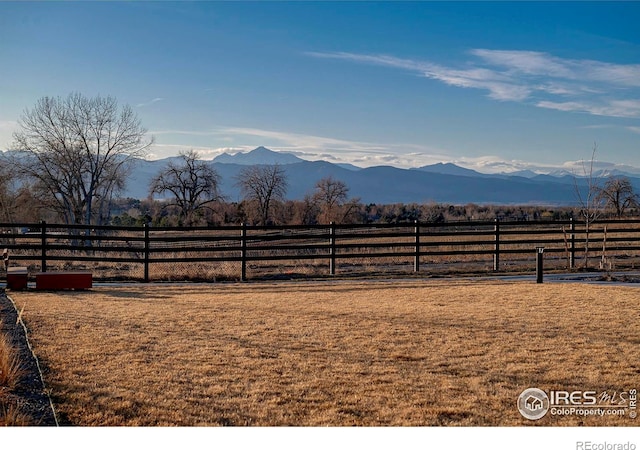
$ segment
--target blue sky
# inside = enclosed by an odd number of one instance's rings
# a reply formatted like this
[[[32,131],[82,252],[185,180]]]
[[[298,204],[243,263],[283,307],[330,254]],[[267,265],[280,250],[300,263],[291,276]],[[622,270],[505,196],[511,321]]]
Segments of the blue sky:
[[[111,95],[132,106],[156,141],[148,157],[156,159],[194,148],[210,159],[223,151],[246,151],[261,145],[277,150],[294,152],[303,158],[355,163],[360,166],[391,165],[406,167],[449,161],[486,172],[575,166],[575,161],[590,157],[594,141],[598,146],[597,159],[640,168],[640,2],[469,2],[202,2],[0,2],[0,148],[9,148],[19,116],[42,96],[65,96],[76,90],[86,95]]]

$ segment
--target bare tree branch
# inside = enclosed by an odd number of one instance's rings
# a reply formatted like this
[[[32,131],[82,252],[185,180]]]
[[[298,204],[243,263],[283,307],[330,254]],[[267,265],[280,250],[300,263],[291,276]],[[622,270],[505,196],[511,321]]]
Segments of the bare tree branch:
[[[146,131],[128,105],[120,109],[114,97],[103,97],[87,98],[78,93],[72,93],[66,98],[42,97],[32,109],[26,109],[19,121],[20,130],[14,134],[14,147],[27,153],[30,157],[18,162],[21,172],[37,182],[40,192],[46,193],[52,199],[56,209],[67,223],[82,224],[100,223],[104,216],[104,212],[113,195],[124,186],[130,161],[135,157],[143,156],[153,140],[144,140]]]
[[[585,225],[585,241],[584,268],[588,269],[590,231],[592,223],[598,219],[602,213],[603,200],[600,194],[601,191],[599,178],[595,176],[594,170],[594,166],[597,149],[597,144],[594,144],[588,170],[583,160],[583,176],[587,183],[587,192],[583,194],[581,189],[578,184],[577,177],[574,175],[574,188],[580,209],[580,214]]]
[[[345,183],[330,176],[321,179],[316,183],[314,196],[313,197],[320,209],[320,221],[325,223],[334,222],[342,222],[345,215],[342,207],[347,200],[349,189]]]
[[[150,194],[163,194],[168,191],[174,197],[169,205],[177,207],[180,212],[180,221],[184,224],[194,224],[197,220],[200,211],[209,207],[210,204],[221,199],[219,191],[220,177],[216,171],[205,162],[201,160],[198,153],[192,150],[188,152],[181,152],[179,156],[181,160],[179,164],[172,162],[152,180],[150,187]]]
[[[282,201],[285,197],[288,183],[287,182],[285,169],[278,165],[259,165],[254,166],[249,166],[241,171],[237,177],[237,183],[245,200],[253,201],[257,203],[258,211],[262,225],[270,224],[272,204],[275,201]]]
[[[608,208],[614,211],[616,217],[620,218],[630,209],[638,206],[638,195],[634,192],[633,187],[630,181],[627,177],[609,177],[602,188],[598,191],[599,200],[603,202],[605,208]]]

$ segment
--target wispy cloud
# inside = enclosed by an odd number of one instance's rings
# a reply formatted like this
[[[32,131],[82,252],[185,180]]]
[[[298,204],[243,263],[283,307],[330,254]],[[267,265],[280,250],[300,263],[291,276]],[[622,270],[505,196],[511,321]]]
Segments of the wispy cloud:
[[[146,107],[165,100],[165,98],[157,97],[156,97],[147,102],[137,104],[136,107],[139,108]]]
[[[579,60],[558,58],[547,53],[530,51],[515,51],[476,49],[469,53],[482,59],[486,63],[501,68],[508,73],[516,75],[525,75],[533,77],[543,77],[561,80],[568,80],[586,83],[593,82],[600,82],[611,85],[634,87],[640,87],[640,65],[636,64],[624,65],[591,60]]]
[[[591,60],[564,59],[542,52],[474,49],[469,52],[472,58],[460,67],[451,67],[429,61],[399,58],[387,55],[371,55],[342,52],[308,52],[307,55],[317,58],[336,59],[359,63],[371,64],[412,71],[423,77],[440,81],[451,86],[484,90],[491,99],[502,101],[526,101],[538,107],[570,112],[579,112],[613,117],[640,118],[640,64],[616,64]]]
[[[228,134],[236,136],[251,136],[261,138],[291,149],[296,149],[300,150],[307,149],[311,150],[330,149],[342,150],[344,149],[377,152],[384,151],[385,147],[378,144],[313,135],[245,127],[227,127],[218,129],[218,133]]]
[[[485,155],[476,157],[464,157],[453,159],[451,162],[457,165],[483,173],[512,173],[512,172],[528,170],[542,173],[557,169],[557,167],[548,166],[517,159],[507,159],[493,155]]]
[[[176,144],[159,143],[155,142],[145,157],[150,160],[156,160],[174,156],[182,151],[195,150],[203,160],[209,160],[223,153],[235,153],[239,151],[243,151],[248,150],[248,148],[240,147],[215,147],[198,145]]]
[[[640,100],[610,100],[605,102],[573,101],[562,102],[546,101],[541,101],[537,103],[539,107],[571,112],[571,111],[584,112],[594,115],[615,117],[628,118],[640,118]]]
[[[584,172],[585,164],[590,164],[590,161],[580,160],[565,161],[559,164],[543,164],[516,159],[506,159],[498,156],[488,155],[470,158],[466,157],[455,159],[451,161],[456,164],[463,167],[475,170],[482,173],[492,174],[501,173],[512,173],[520,171],[529,171],[541,174],[547,174],[551,173],[560,174],[564,173],[579,176],[584,176]],[[594,171],[597,173],[607,173],[615,170],[628,173],[640,175],[640,168],[635,167],[628,165],[595,160],[594,163]]]
[[[13,130],[17,128],[18,126],[18,122],[14,120],[0,120],[0,130]]]
[[[308,52],[307,55],[319,58],[338,59],[354,62],[373,64],[418,72],[421,76],[438,80],[450,85],[465,88],[473,88],[489,90],[489,96],[498,100],[521,100],[529,96],[530,88],[512,82],[509,77],[496,71],[481,67],[461,68],[451,68],[431,62],[399,58],[387,55],[366,55],[343,52],[324,53],[318,52]]]
[[[213,130],[191,130],[169,129],[158,129],[149,131],[150,134],[155,135],[175,135],[198,136],[212,136],[219,135],[221,131]]]

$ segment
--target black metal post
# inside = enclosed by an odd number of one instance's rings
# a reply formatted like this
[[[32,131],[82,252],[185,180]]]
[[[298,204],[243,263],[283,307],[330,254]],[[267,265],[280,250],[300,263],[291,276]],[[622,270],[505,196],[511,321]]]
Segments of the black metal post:
[[[543,283],[543,257],[544,247],[536,247],[536,283]]]

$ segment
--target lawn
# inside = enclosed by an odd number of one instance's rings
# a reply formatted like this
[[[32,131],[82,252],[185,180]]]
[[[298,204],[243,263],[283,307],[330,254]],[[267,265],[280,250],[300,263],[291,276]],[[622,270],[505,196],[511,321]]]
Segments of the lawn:
[[[619,426],[638,425],[637,419],[618,417],[547,416],[535,422],[522,418],[515,404],[525,388],[535,387],[545,390],[587,390],[611,393],[637,388],[640,380],[640,290],[636,287],[518,282],[429,280],[383,281],[379,280],[229,284],[131,285],[95,288],[91,291],[48,293],[31,291],[12,294],[26,321],[35,350],[46,369],[46,382],[63,423],[86,426],[193,426],[197,425],[306,426],[411,426],[452,425],[469,426],[570,425]]]

